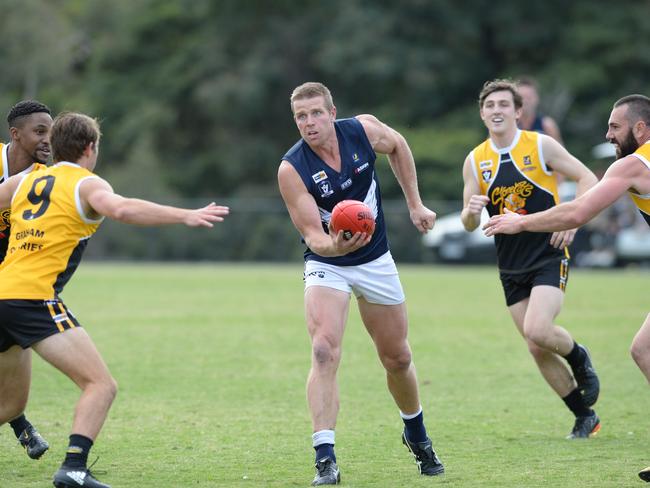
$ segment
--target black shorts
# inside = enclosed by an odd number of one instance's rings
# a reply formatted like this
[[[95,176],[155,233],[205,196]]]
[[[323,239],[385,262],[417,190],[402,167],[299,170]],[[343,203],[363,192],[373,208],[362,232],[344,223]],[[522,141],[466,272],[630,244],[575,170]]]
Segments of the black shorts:
[[[0,352],[4,352],[14,345],[18,345],[25,349],[38,342],[52,335],[81,325],[60,299],[51,300],[0,300]]]
[[[500,273],[500,277],[505,295],[507,305],[510,306],[515,304],[524,299],[529,297],[534,286],[547,285],[556,287],[563,291],[565,290],[568,279],[569,267],[569,258],[564,258],[560,260],[553,260],[536,269],[529,272],[513,274],[514,273]]]

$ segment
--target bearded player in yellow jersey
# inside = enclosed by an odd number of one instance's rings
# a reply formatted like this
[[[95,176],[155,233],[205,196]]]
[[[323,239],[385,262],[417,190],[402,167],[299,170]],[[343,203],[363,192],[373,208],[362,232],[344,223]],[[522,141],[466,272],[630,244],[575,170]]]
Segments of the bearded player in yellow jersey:
[[[7,256],[0,267],[0,330],[24,349],[32,348],[44,359],[69,377],[82,391],[75,409],[69,446],[61,467],[54,475],[54,486],[59,487],[105,488],[109,486],[96,480],[86,466],[89,451],[103,424],[117,391],[117,385],[91,339],[59,298],[60,292],[75,270],[87,243],[105,217],[126,223],[148,226],[174,224],[182,224],[192,227],[213,227],[213,222],[221,222],[228,213],[228,208],[212,204],[193,210],[160,205],[143,200],[125,198],[115,193],[106,181],[92,173],[97,160],[100,135],[98,122],[86,115],[67,112],[56,117],[51,130],[51,145],[55,166],[25,175],[12,177],[0,186],[0,207],[11,206],[11,232]],[[15,374],[22,378],[29,374],[18,355],[8,356],[0,352],[0,359],[6,366],[0,373],[0,399],[12,395],[27,399],[28,381],[9,381],[9,374]],[[7,422],[23,409],[17,409],[15,413],[2,410],[0,423]]]
[[[599,183],[579,198],[543,212],[522,217],[514,213],[508,213],[492,217],[484,227],[486,235],[507,234],[514,234],[525,231],[540,232],[558,231],[583,225],[592,219],[627,192],[630,196],[646,221],[650,226],[650,98],[636,93],[619,99],[613,106],[608,123],[607,140],[616,146],[617,159],[608,169]],[[633,339],[631,347],[631,355],[650,384],[650,314]],[[650,482],[650,466],[640,472],[639,476],[646,482]]]
[[[495,240],[500,276],[509,312],[545,380],[575,416],[574,426],[568,438],[587,438],[600,430],[600,419],[590,407],[595,403],[599,394],[599,382],[586,348],[576,343],[568,331],[553,322],[561,310],[568,273],[568,247],[576,231],[572,229],[557,233],[527,233],[516,236],[498,236]],[[467,231],[477,229],[483,207],[493,216],[508,210],[523,214],[540,212],[559,203],[556,172],[577,183],[577,194],[581,195],[598,182],[593,173],[550,136],[518,129],[517,120],[521,114],[522,99],[514,83],[506,79],[486,82],[479,96],[480,115],[489,133],[488,139],[471,151],[464,163],[464,208],[460,216]]]
[[[46,105],[34,100],[26,100],[18,103],[10,109],[7,119],[11,141],[6,144],[0,143],[0,182],[6,181],[9,177],[18,174],[26,174],[32,171],[44,168],[50,157],[49,135],[52,122],[50,110]],[[18,396],[0,397],[0,411],[20,412],[20,414],[8,422],[30,458],[39,459],[48,449],[49,445],[26,418],[22,410],[27,402],[27,390],[24,397]],[[0,357],[0,377],[8,378],[12,381],[29,383],[31,367],[31,355],[29,351],[24,351],[0,330],[0,352],[4,352],[7,357],[19,357],[21,368],[17,371],[9,371],[4,375],[5,368],[12,367],[12,362],[7,363]],[[9,237],[9,208],[0,211],[0,262],[5,258]]]

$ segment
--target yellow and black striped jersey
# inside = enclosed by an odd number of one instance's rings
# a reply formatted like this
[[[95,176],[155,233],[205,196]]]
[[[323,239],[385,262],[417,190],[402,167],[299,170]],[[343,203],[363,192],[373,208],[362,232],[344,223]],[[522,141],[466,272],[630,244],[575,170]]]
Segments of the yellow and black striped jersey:
[[[57,296],[75,271],[89,238],[95,233],[102,220],[91,219],[86,216],[80,203],[79,190],[81,182],[89,178],[98,178],[92,172],[73,163],[62,162],[53,166],[27,174],[19,184],[12,198],[11,211],[11,232],[7,255],[0,267],[0,299],[51,299]]]
[[[511,211],[523,214],[539,212],[555,206],[559,201],[556,176],[546,164],[543,154],[540,135],[535,132],[518,130],[510,146],[505,148],[497,148],[489,138],[470,152],[470,162],[482,194],[489,196],[489,202],[486,208],[490,215],[502,214],[506,208]],[[550,233],[538,233],[524,232],[516,235],[504,235],[500,234],[495,236],[499,270],[505,273],[522,273],[538,268],[551,260],[568,257],[568,250],[559,250],[550,245]]]
[[[650,194],[638,194],[630,191],[629,194],[647,223],[650,225]],[[641,160],[650,171],[650,141],[648,141],[640,146],[632,155]]]
[[[5,258],[10,231],[10,208],[0,210],[0,263]],[[5,182],[11,175],[9,173],[9,163],[8,152],[9,144],[0,143],[0,166],[0,183]],[[40,163],[34,162],[27,168],[16,174],[26,174],[30,172],[45,168],[46,166]]]

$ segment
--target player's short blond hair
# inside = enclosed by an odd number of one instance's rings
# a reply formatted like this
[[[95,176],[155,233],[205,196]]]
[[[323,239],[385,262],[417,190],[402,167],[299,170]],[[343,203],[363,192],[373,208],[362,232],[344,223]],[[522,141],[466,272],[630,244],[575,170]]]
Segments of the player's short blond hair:
[[[324,98],[326,110],[333,110],[334,104],[330,90],[324,85],[318,82],[306,82],[295,88],[292,93],[290,99],[292,111],[294,102],[298,100],[308,99],[320,96]]]

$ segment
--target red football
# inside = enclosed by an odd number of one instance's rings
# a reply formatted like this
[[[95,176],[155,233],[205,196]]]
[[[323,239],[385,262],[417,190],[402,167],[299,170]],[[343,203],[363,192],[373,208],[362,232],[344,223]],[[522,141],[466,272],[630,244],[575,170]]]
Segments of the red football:
[[[332,209],[331,224],[335,232],[342,230],[346,239],[350,239],[356,232],[364,232],[369,235],[373,234],[375,227],[375,222],[373,212],[367,205],[360,201],[352,200],[343,200]]]

